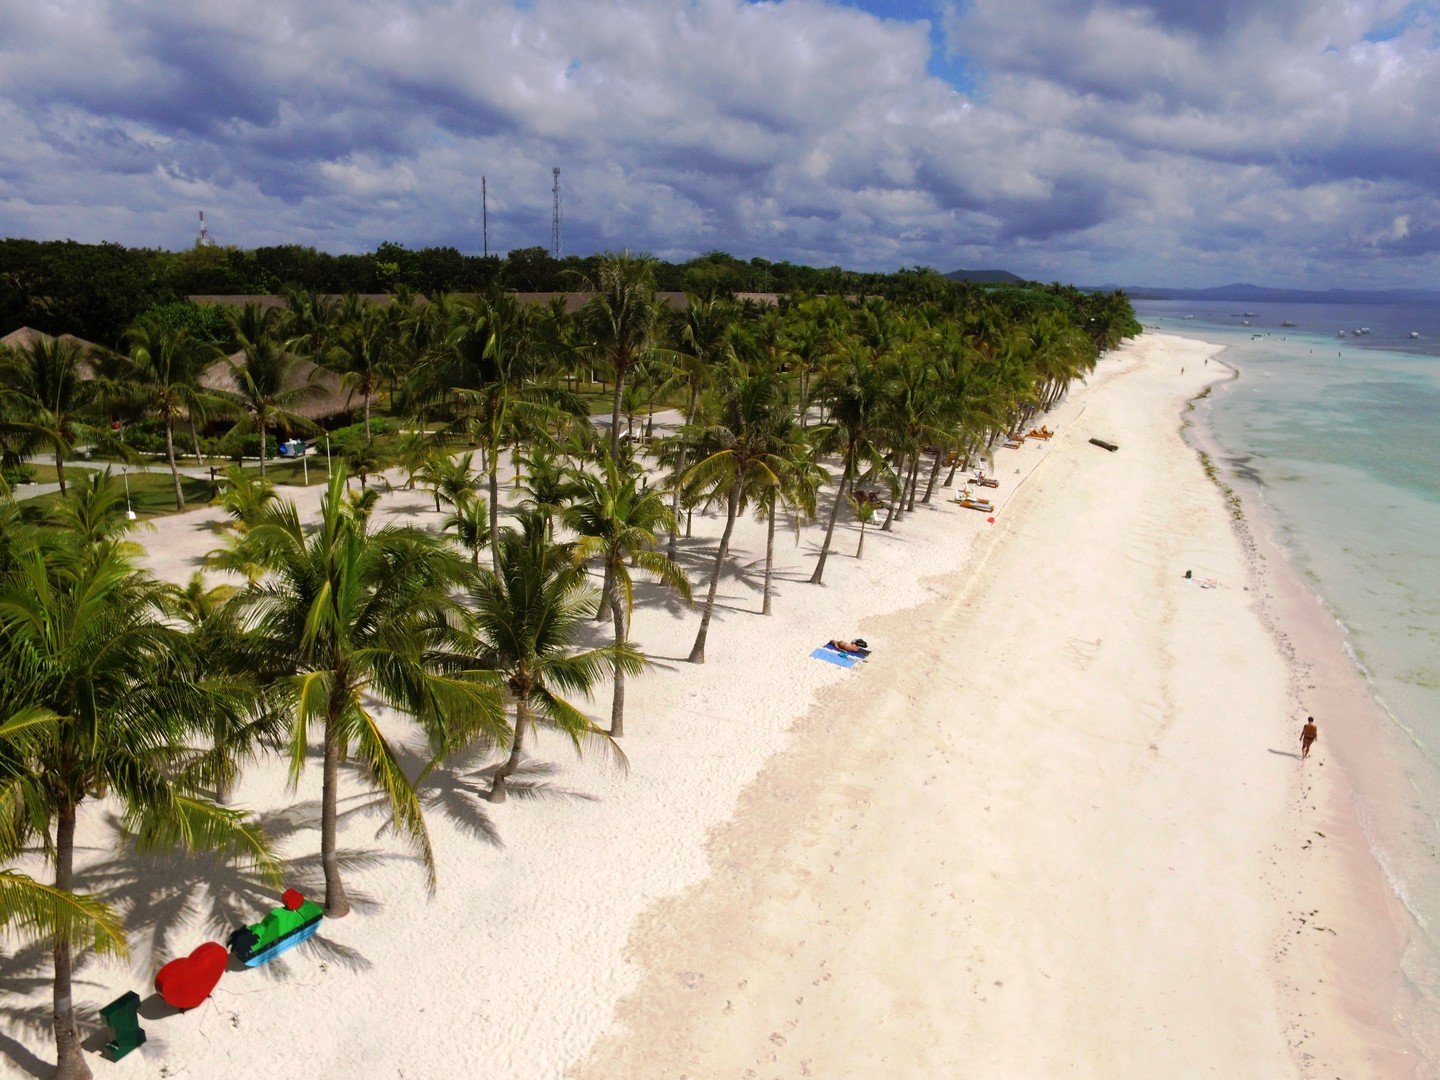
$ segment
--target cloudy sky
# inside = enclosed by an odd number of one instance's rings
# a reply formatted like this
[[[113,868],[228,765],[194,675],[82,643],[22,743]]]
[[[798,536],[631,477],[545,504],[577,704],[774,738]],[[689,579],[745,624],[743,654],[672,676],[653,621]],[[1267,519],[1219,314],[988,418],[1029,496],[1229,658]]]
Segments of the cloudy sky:
[[[1000,267],[1043,280],[1200,285],[1242,280],[1275,285],[1440,285],[1440,0],[552,0],[0,0],[0,235],[181,247],[193,241],[200,208],[220,241],[246,247],[298,241],[332,251],[370,250],[382,240],[480,251],[480,176],[488,177],[491,252],[550,243],[551,167],[560,166],[566,253],[628,248],[679,260],[710,250],[858,269]]]

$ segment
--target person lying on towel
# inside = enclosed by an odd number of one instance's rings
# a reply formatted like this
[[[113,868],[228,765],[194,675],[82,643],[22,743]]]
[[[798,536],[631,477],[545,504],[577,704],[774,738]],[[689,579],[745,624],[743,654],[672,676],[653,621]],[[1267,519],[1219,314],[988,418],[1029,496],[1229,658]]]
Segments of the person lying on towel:
[[[830,647],[845,653],[867,655],[869,651],[868,643],[863,639],[858,638],[853,641],[844,641],[832,639],[828,643]]]

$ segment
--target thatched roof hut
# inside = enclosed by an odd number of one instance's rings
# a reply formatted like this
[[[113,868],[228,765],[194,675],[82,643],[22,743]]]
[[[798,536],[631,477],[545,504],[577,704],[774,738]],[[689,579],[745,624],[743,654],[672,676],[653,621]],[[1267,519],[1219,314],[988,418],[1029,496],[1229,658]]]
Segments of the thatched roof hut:
[[[187,300],[193,304],[205,306],[242,307],[255,302],[263,309],[287,308],[289,301],[285,296],[270,294],[198,294],[187,296]],[[386,307],[396,299],[392,294],[358,294],[359,300]],[[323,301],[339,303],[345,299],[346,294],[321,294],[319,298]],[[419,294],[414,294],[412,298],[415,303],[426,304],[429,299]]]
[[[312,395],[293,406],[290,411],[312,421],[349,413],[364,407],[364,398],[341,387],[340,376],[306,359],[300,359],[292,365],[285,383],[286,390],[311,384],[318,388]],[[207,367],[200,377],[200,384],[210,390],[233,393],[239,389],[232,364],[243,365],[244,353],[235,353],[227,359],[219,360]]]
[[[71,334],[61,334],[57,340],[79,348],[82,358],[78,368],[82,379],[93,379],[95,375],[94,359],[104,355],[108,351],[101,346]],[[29,350],[36,342],[53,336],[25,325],[0,338],[0,347],[6,347],[18,350]]]
[[[522,305],[549,305],[555,297],[563,298],[565,313],[574,315],[596,294],[592,292],[571,291],[573,292],[510,292],[509,295]],[[684,292],[674,291],[661,291],[656,293],[657,299],[672,310],[677,312],[687,310],[688,300]]]

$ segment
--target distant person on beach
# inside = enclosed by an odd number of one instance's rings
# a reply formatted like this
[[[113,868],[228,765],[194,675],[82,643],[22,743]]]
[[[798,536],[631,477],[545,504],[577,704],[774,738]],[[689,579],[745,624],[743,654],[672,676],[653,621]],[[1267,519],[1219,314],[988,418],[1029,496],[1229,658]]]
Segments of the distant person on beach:
[[[1318,737],[1318,730],[1313,717],[1307,717],[1307,721],[1303,727],[1301,734],[1302,760],[1307,757],[1313,744]]]
[[[833,648],[839,651],[847,653],[862,654],[868,652],[868,645],[864,639],[857,639],[853,641],[844,641],[832,639],[828,644]]]

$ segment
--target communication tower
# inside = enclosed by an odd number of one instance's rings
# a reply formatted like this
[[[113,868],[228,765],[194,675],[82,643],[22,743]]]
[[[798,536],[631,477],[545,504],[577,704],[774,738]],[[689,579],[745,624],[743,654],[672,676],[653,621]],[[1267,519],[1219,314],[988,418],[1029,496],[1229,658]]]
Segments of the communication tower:
[[[482,175],[482,233],[483,255],[488,258],[488,203],[487,178]]]
[[[199,234],[197,240],[197,247],[207,247],[214,246],[214,242],[209,236],[207,227],[205,221],[205,215],[203,209],[199,213]]]
[[[551,239],[551,252],[552,258],[559,259],[561,251],[561,214],[560,191],[560,168],[555,166],[552,170],[553,176],[553,185],[552,189],[553,203]]]

